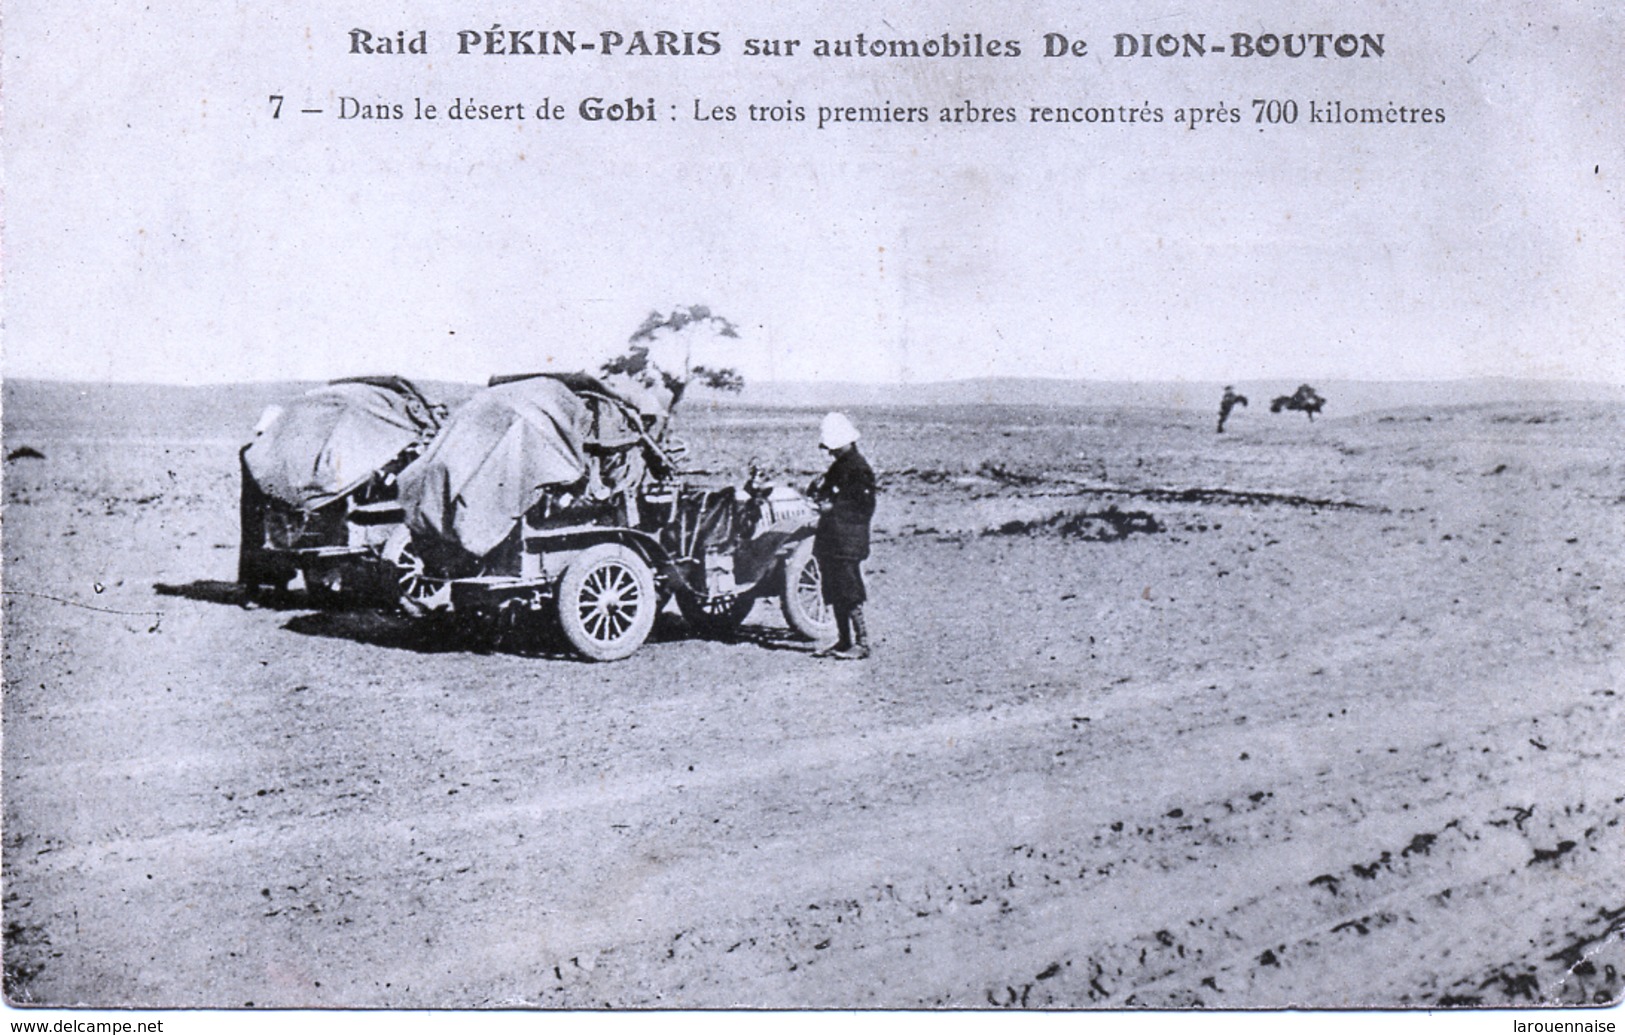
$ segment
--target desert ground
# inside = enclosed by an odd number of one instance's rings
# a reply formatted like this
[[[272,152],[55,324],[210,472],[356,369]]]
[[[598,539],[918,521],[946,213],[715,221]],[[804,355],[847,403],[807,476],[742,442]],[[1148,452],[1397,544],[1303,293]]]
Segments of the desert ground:
[[[1217,436],[1208,411],[1154,407],[868,406],[852,410],[884,488],[869,571],[878,652],[867,662],[816,661],[767,604],[728,642],[694,638],[674,611],[630,660],[592,666],[558,653],[481,653],[389,611],[318,612],[295,591],[272,607],[245,608],[235,586],[238,448],[259,410],[178,390],[67,389],[6,384],[4,434],[4,463],[4,991],[13,1004],[130,1006],[1091,1008],[1593,1005],[1619,1000],[1625,984],[1625,728],[1620,647],[1625,601],[1625,404],[1581,401],[1415,406],[1307,419],[1254,403]],[[701,478],[736,480],[754,455],[799,484],[818,469],[816,409],[693,405],[679,420]]]

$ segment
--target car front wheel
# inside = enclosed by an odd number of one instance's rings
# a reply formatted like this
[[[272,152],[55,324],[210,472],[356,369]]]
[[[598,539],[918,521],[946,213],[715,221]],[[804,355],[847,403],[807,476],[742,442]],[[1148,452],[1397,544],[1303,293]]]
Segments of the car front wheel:
[[[832,608],[824,601],[822,593],[822,576],[818,560],[813,554],[813,541],[806,538],[794,549],[784,563],[782,610],[786,622],[793,631],[810,640],[822,640],[834,635],[836,625]]]

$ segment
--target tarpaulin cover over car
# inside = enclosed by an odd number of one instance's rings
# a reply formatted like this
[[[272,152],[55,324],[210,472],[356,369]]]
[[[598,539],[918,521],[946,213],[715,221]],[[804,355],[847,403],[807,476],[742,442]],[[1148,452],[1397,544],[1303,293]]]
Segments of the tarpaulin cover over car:
[[[402,471],[398,480],[400,498],[410,532],[456,545],[473,556],[483,556],[508,536],[517,520],[539,500],[548,486],[572,484],[585,474],[584,442],[591,428],[587,405],[567,385],[552,377],[534,377],[483,389],[458,410],[424,454]]]
[[[248,448],[243,458],[249,473],[262,492],[279,501],[308,510],[319,508],[353,491],[432,430],[434,419],[421,395],[407,381],[397,378],[343,380],[313,390],[292,402]]]

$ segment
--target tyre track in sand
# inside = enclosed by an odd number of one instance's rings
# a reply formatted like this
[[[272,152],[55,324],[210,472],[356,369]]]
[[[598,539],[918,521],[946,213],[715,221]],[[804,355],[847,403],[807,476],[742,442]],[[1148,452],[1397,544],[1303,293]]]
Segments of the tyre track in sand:
[[[1491,832],[1503,798],[1524,772],[1505,766],[1496,781],[1465,797],[1440,779],[1470,748],[1424,751],[1420,766],[1391,773],[1392,793],[1412,796],[1419,776],[1433,782],[1434,790],[1407,812],[1375,800],[1359,821],[1319,804],[1322,820],[1308,824],[1294,802],[1323,803],[1364,764],[1352,762],[1258,796],[1216,799],[1185,809],[1184,835],[1135,840],[1134,833],[1170,823],[1159,811],[1133,814],[1114,836],[1104,817],[1040,846],[1003,844],[995,832],[958,830],[938,865],[909,867],[907,851],[887,860],[885,849],[833,871],[814,846],[831,835],[865,838],[865,827],[843,824],[780,841],[740,871],[739,885],[717,907],[725,917],[704,921],[712,911],[697,901],[679,931],[689,959],[729,949],[728,981],[714,1004],[757,987],[745,975],[754,973],[764,996],[790,985],[784,1004],[815,1005],[853,994],[876,972],[891,972],[893,981],[871,994],[927,1004],[985,1005],[991,990],[948,984],[932,989],[929,966],[899,968],[899,945],[918,958],[954,956],[944,944],[966,936],[964,925],[1016,944],[1066,932],[1052,950],[1032,950],[1037,974],[1043,957],[1076,958],[1081,947],[1063,940],[1088,929],[1092,945],[1128,944],[1128,954],[1165,941],[1156,931],[1204,929],[1221,945],[1242,944],[1241,962],[1281,942],[1293,944],[1320,930],[1393,908],[1386,900],[1329,896],[1309,878],[1328,862],[1304,854],[1302,839],[1314,837],[1323,854],[1340,852],[1382,879],[1372,890],[1399,884],[1394,902],[1436,894],[1441,886],[1464,885],[1527,859],[1531,848],[1492,837],[1500,852],[1443,852],[1466,821],[1480,838]],[[573,941],[604,947],[591,988],[663,988],[675,979],[669,971],[648,975],[660,939],[636,941],[650,908],[634,923],[585,914]],[[1156,970],[1116,965],[1109,995],[1056,983],[1057,1001],[1120,1003],[1144,982],[1140,1005],[1165,993],[1155,983]],[[942,839],[928,806],[890,811],[879,820],[896,844],[918,848]],[[1223,911],[1192,919],[1181,903],[1213,900],[1214,875],[1249,873],[1248,887],[1268,889]],[[1581,703],[1566,714],[1593,732],[1568,747],[1582,753],[1616,735]],[[1126,882],[1135,888],[1136,909],[1123,911],[1090,906],[1088,895]],[[1219,965],[1209,962],[1205,974],[1185,969],[1185,987],[1206,1001],[1252,1002],[1228,984],[1229,1000],[1201,984]],[[799,889],[820,922],[773,908],[790,888]],[[1149,745],[1137,752],[1114,740],[1107,756],[1131,767],[1155,753]],[[658,867],[642,876],[655,882],[645,905],[682,892],[681,883],[663,884]],[[1464,735],[1503,742],[1520,732],[1520,719]],[[1422,852],[1406,850],[1433,829],[1444,842],[1426,868]],[[706,966],[682,969],[686,994],[698,997]],[[809,948],[839,935],[854,955]],[[795,877],[809,858],[822,858],[818,875]],[[1404,867],[1383,861],[1378,847],[1363,859],[1361,846],[1382,846]],[[741,946],[756,958],[754,965],[736,957]],[[1182,952],[1198,945],[1181,937]]]

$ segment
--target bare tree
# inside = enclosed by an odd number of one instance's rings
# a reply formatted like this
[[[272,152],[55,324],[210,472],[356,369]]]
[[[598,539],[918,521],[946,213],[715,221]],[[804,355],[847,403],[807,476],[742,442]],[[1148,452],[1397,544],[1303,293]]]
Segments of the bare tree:
[[[624,374],[651,380],[657,377],[672,396],[671,405],[675,406],[689,385],[695,383],[723,391],[738,392],[744,388],[744,378],[736,368],[693,363],[694,346],[719,338],[740,339],[737,326],[704,304],[674,307],[670,312],[652,311],[630,337],[627,351],[607,361],[600,369],[604,375]]]

